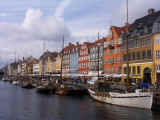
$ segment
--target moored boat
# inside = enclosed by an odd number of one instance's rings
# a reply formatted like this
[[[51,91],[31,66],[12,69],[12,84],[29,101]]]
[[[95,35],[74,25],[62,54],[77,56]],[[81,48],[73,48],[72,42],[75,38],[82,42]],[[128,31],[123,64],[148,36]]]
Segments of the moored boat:
[[[35,87],[30,83],[28,82],[22,82],[21,85],[22,88],[31,89]]]
[[[13,81],[12,84],[14,85],[18,85],[20,83],[17,81]]]
[[[46,93],[47,94],[52,92],[52,91],[49,87],[45,86],[38,86],[36,89],[37,92],[40,93]]]
[[[148,89],[139,89],[135,88],[129,91],[130,90],[127,90],[125,86],[119,85],[115,83],[114,84],[111,82],[103,80],[97,79],[99,78],[94,77],[92,80],[90,87],[88,90],[89,93],[92,98],[100,102],[102,102],[115,105],[127,107],[133,107],[137,108],[150,109],[152,108],[153,95],[152,91],[151,93]]]
[[[84,92],[84,89],[81,88],[73,85],[60,84],[62,85],[58,86],[55,92],[57,95],[63,95],[61,96],[66,95],[80,95],[84,94],[85,90]]]
[[[137,91],[134,93],[126,93],[110,92],[97,92],[91,89],[88,89],[90,96],[94,99],[100,102],[102,102],[115,105],[127,107],[131,107],[147,109],[151,109],[152,107],[153,94],[150,92],[143,92]]]

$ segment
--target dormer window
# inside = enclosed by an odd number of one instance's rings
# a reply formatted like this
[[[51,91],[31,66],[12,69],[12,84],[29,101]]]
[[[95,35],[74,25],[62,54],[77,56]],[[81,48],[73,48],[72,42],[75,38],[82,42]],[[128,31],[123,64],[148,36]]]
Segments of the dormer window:
[[[144,27],[144,33],[146,33],[147,35],[148,31],[147,27]]]

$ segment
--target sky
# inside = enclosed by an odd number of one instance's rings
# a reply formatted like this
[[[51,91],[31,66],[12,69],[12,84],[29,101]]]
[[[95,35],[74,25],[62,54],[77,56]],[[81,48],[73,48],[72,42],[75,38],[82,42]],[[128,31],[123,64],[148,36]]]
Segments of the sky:
[[[22,59],[23,57],[34,56],[38,58],[43,52],[47,50],[52,51],[60,51],[61,49],[63,35],[65,39],[65,44],[68,44],[69,41],[74,43],[78,42],[82,43],[85,41],[93,41],[97,40],[97,35],[99,31],[100,35],[100,38],[105,37],[108,33],[109,28],[114,25],[119,26],[123,26],[126,21],[126,0],[7,0],[1,1],[0,8],[0,67],[12,62],[16,59]],[[147,15],[147,11],[149,8],[153,8],[157,11],[160,10],[160,0],[129,0],[129,22],[131,23],[137,18]]]

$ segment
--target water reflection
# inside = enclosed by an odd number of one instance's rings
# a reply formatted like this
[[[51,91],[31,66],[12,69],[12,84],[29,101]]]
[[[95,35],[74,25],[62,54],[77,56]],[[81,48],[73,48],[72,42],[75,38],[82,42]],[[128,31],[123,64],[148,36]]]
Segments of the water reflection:
[[[38,94],[33,90],[28,90],[20,88],[21,87],[14,86],[9,83],[0,82],[0,120],[54,120],[145,120],[160,120],[160,112],[152,112],[149,110],[138,109],[119,107],[105,104],[97,102],[93,100],[88,96],[78,97],[65,97],[53,95],[47,96],[49,95],[44,95]]]

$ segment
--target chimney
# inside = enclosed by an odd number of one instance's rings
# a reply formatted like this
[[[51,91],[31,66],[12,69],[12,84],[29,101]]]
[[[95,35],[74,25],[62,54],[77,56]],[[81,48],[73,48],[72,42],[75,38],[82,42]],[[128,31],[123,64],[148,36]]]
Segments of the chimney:
[[[151,8],[149,9],[148,10],[148,15],[150,15],[154,13],[155,11],[155,9]]]

